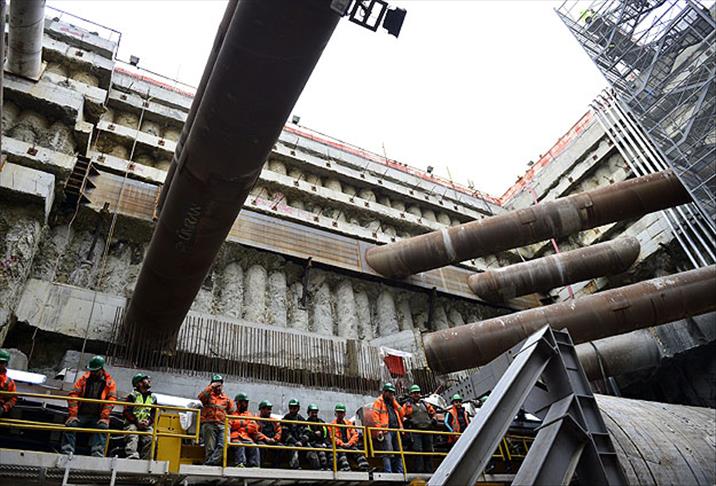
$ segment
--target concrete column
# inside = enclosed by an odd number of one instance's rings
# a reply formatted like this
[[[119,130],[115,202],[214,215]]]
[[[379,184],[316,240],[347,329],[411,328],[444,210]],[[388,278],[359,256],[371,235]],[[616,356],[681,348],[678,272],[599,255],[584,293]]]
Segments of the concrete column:
[[[432,222],[436,222],[437,220],[435,213],[431,208],[423,208],[422,211],[422,217],[427,220]]]
[[[52,124],[46,133],[43,134],[45,143],[42,143],[55,151],[67,154],[75,154],[75,142],[72,129],[63,123],[58,121]]]
[[[399,200],[395,200],[391,201],[391,206],[395,209],[399,211],[404,212],[406,211],[406,207],[404,202]]]
[[[139,117],[135,113],[124,111],[116,112],[114,119],[116,124],[131,128],[136,129],[139,123]]]
[[[276,271],[271,274],[268,279],[268,293],[269,297],[268,304],[268,319],[269,323],[279,327],[287,327],[287,308],[286,304],[287,294],[287,290],[286,275],[280,271]]]
[[[74,80],[89,86],[98,87],[99,85],[99,79],[94,75],[87,71],[81,70],[73,72],[70,76]]]
[[[419,206],[418,206],[414,204],[411,204],[407,206],[406,211],[409,213],[414,215],[418,217],[422,217],[422,212]]]
[[[223,284],[219,295],[218,310],[220,314],[237,319],[242,317],[244,278],[243,268],[236,262],[232,262],[225,267],[223,273]]]
[[[305,180],[310,184],[317,186],[322,186],[322,183],[321,178],[313,174],[306,174],[305,176]]]
[[[16,121],[19,113],[19,108],[14,103],[7,101],[3,101],[2,121],[2,125],[3,133],[9,133]]]
[[[305,210],[305,206],[303,201],[299,199],[293,199],[288,202],[289,206],[293,207],[300,210]]]
[[[456,218],[452,218],[451,221],[451,226],[457,226],[461,224],[461,222]]]
[[[441,224],[448,226],[452,225],[451,224],[451,220],[450,217],[447,213],[443,212],[438,212],[437,215],[437,221]]]
[[[365,291],[358,291],[354,293],[356,305],[356,312],[358,319],[358,333],[360,339],[369,340],[373,339],[374,335],[372,323],[372,316],[369,298]]]
[[[386,290],[382,290],[379,294],[376,305],[376,313],[378,328],[378,335],[382,337],[396,334],[399,330],[398,320],[394,298],[390,292]]]
[[[389,197],[385,196],[381,196],[377,198],[378,203],[382,205],[387,207],[391,207],[391,202]]]
[[[398,298],[397,310],[398,316],[398,320],[400,331],[410,330],[414,329],[414,325],[412,315],[412,311],[408,296],[403,295]]]
[[[143,132],[159,137],[161,136],[161,128],[159,124],[153,121],[144,119],[142,122],[140,130]]]
[[[350,196],[355,196],[357,191],[356,191],[355,187],[352,186],[347,184],[343,184],[342,186],[343,190],[344,193]]]
[[[172,128],[168,128],[163,131],[162,137],[168,140],[176,142],[179,140],[181,132],[178,130]]]
[[[387,235],[391,237],[396,237],[397,235],[396,229],[392,226],[388,225],[384,225],[383,228],[383,232]]]
[[[308,311],[300,306],[300,300],[303,293],[303,284],[299,282],[290,286],[288,292],[288,324],[290,328],[305,331],[309,331],[309,320]]]
[[[376,198],[375,194],[372,190],[368,189],[361,189],[358,193],[358,197],[359,197],[370,202],[375,202]]]
[[[432,330],[444,330],[450,327],[448,318],[443,306],[439,304],[435,304],[434,310],[432,318]]]
[[[461,314],[456,309],[452,308],[448,312],[448,319],[450,327],[455,327],[460,326],[466,324]]]
[[[29,143],[34,144],[39,142],[39,133],[48,130],[48,122],[46,118],[39,114],[33,111],[22,111],[17,118],[16,123],[10,133],[10,137]]]
[[[266,268],[257,264],[248,268],[245,275],[243,317],[247,320],[253,322],[265,323],[266,305],[266,296],[267,274]]]
[[[333,316],[331,302],[331,292],[328,283],[324,282],[318,286],[312,297],[313,311],[313,323],[312,328],[317,334],[328,335],[333,335]]]
[[[282,161],[276,160],[270,160],[268,163],[268,169],[279,174],[285,175],[287,174],[287,170],[285,165]]]
[[[169,159],[164,159],[156,162],[155,167],[160,170],[167,171],[168,171],[169,168],[171,164],[171,160]]]
[[[327,178],[325,181],[325,187],[332,190],[339,192],[342,192],[342,186],[340,181],[334,178]]]
[[[288,176],[289,176],[295,179],[299,179],[304,180],[304,174],[301,170],[297,168],[292,167],[288,169]]]
[[[202,287],[199,290],[192,304],[191,309],[193,311],[210,314],[213,314],[213,294],[211,290]]]
[[[354,294],[351,282],[348,280],[343,280],[338,285],[336,289],[336,304],[337,332],[338,336],[353,339],[358,339],[358,319]]]

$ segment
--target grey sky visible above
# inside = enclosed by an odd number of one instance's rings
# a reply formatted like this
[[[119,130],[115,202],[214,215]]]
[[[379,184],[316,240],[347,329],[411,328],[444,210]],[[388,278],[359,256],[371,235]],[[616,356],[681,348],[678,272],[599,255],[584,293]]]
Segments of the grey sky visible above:
[[[301,117],[301,125],[379,153],[423,169],[432,164],[437,174],[448,176],[447,167],[455,182],[473,181],[477,189],[499,197],[525,171],[529,162],[548,150],[587,110],[588,104],[607,83],[553,11],[560,2],[531,0],[522,1],[472,0],[408,0],[391,2],[408,10],[399,40],[382,31],[374,33],[342,20],[293,112]],[[122,35],[119,58],[127,60],[130,54],[140,57],[140,66],[193,85],[198,83],[226,2],[222,0],[99,1],[49,0],[48,5],[121,31]]]

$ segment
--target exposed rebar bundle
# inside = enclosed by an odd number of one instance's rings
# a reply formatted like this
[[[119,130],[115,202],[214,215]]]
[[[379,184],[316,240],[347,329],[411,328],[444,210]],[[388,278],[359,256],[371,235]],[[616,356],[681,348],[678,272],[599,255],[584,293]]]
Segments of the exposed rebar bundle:
[[[597,189],[542,203],[530,207],[512,211],[485,219],[447,228],[386,245],[370,248],[366,254],[367,261],[372,268],[384,276],[399,278],[473,258],[484,256],[553,238],[559,238],[584,230],[615,222],[636,218],[655,211],[689,202],[691,198],[672,171],[666,171],[632,179]]]
[[[422,339],[429,367],[437,372],[452,372],[485,364],[544,326],[549,325],[556,329],[567,329],[575,343],[581,343],[702,314],[716,310],[716,265],[650,280],[606,291],[579,299],[527,310],[429,334]]]

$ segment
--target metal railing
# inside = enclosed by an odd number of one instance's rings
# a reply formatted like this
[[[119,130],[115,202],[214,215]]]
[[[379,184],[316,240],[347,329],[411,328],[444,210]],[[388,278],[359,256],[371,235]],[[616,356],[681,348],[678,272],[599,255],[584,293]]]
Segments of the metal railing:
[[[148,431],[68,426],[64,424],[58,424],[20,419],[0,417],[0,427],[35,430],[58,431],[69,433],[90,433],[105,434],[108,438],[113,435],[120,436],[136,435],[141,436],[151,436],[151,446],[149,459],[153,461],[158,438],[164,437],[173,438],[189,439],[197,443],[199,442],[200,422],[201,409],[153,404],[142,404],[113,400],[92,399],[65,395],[56,395],[33,393],[0,391],[0,396],[13,396],[27,398],[38,398],[46,400],[63,400],[67,402],[76,402],[118,406],[127,406],[139,408],[148,408],[153,409],[153,423],[152,430]],[[171,410],[181,412],[188,412],[196,414],[196,432],[192,434],[182,434],[158,431],[158,425],[162,410]],[[105,446],[105,456],[109,445],[108,439]]]
[[[356,425],[348,425],[319,422],[302,421],[253,416],[226,416],[224,423],[223,468],[229,467],[229,451],[231,447],[242,447],[303,452],[319,452],[332,453],[332,470],[335,480],[338,469],[338,454],[362,454],[367,458],[380,458],[384,455],[399,455],[402,464],[403,474],[407,480],[408,469],[406,458],[411,456],[444,457],[448,455],[448,451],[417,451],[405,449],[402,435],[407,434],[459,437],[461,433],[457,432],[380,427]],[[272,422],[282,424],[292,424],[325,427],[329,432],[326,442],[330,441],[330,447],[299,446],[280,444],[264,444],[255,442],[231,442],[230,437],[231,433],[230,426],[232,420],[238,420],[260,422]],[[525,457],[534,438],[528,436],[508,434],[503,438],[492,457],[507,462]],[[338,428],[349,428],[357,430],[362,439],[354,450],[337,447],[334,430]],[[398,450],[384,450],[376,449],[374,443],[374,436],[386,432],[395,432],[398,445]]]

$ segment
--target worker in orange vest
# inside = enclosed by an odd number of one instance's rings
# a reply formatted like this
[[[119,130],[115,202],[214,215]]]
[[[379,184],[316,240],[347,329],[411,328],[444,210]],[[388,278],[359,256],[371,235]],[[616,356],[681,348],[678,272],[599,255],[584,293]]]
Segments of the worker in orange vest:
[[[462,405],[462,398],[460,394],[456,393],[451,397],[452,406],[445,415],[444,423],[447,429],[452,432],[461,433],[466,429],[470,422],[469,415]],[[458,436],[451,436],[448,437],[448,443],[452,444],[457,441]]]
[[[335,443],[337,449],[354,450],[358,450],[359,435],[356,429],[351,427],[331,427],[332,438]],[[335,419],[331,421],[331,424],[346,425],[353,425],[353,423],[345,418],[346,412],[346,406],[339,402],[335,407]],[[347,452],[337,452],[337,458],[338,466],[341,471],[350,471],[351,469]],[[361,471],[366,471],[370,468],[367,460],[363,454],[350,454],[356,457],[356,461]]]
[[[0,349],[0,392],[16,392],[16,386],[14,380],[7,375],[7,367],[10,357],[10,353],[4,349]],[[15,395],[0,395],[0,417],[7,415],[16,404],[17,398]]]
[[[214,374],[209,385],[197,396],[202,403],[201,420],[201,430],[205,448],[205,465],[219,465],[223,452],[226,416],[235,412],[235,406],[232,400],[223,391],[223,385],[224,381],[222,376],[218,374]]]
[[[252,437],[256,435],[258,428],[256,422],[243,417],[253,417],[253,415],[248,409],[249,402],[246,393],[240,393],[235,396],[235,402],[238,410],[233,415],[240,417],[230,421],[230,437],[232,443],[254,444]],[[260,450],[256,447],[244,447],[240,446],[236,448],[236,461],[238,467],[260,467]]]
[[[253,437],[258,444],[271,445],[269,446],[281,445],[282,429],[281,423],[277,421],[272,421],[256,420],[257,424],[257,428]],[[263,451],[264,461],[272,467],[278,467],[281,461],[281,451],[273,450],[268,448]],[[264,400],[259,403],[259,418],[272,418],[272,404],[269,400]]]
[[[88,362],[87,371],[75,383],[73,389],[68,395],[72,397],[96,399],[111,401],[117,401],[116,382],[104,368],[106,360],[101,356],[95,356]],[[68,418],[65,424],[69,428],[83,427],[88,428],[109,429],[110,414],[113,407],[110,403],[103,404],[72,401],[68,401]],[[91,456],[103,457],[107,435],[100,432],[91,434],[89,443]],[[77,435],[73,432],[66,432],[63,436],[61,450],[63,454],[74,454]]]
[[[375,401],[372,408],[372,416],[376,427],[381,427],[395,429],[402,429],[402,411],[400,406],[395,398],[396,389],[392,383],[385,383],[383,387],[383,392]],[[378,450],[389,451],[397,451],[400,449],[398,441],[398,431],[373,431],[375,438],[373,442],[374,447]],[[403,473],[402,461],[400,455],[390,454],[381,454],[383,457],[384,471],[389,473],[393,472],[398,473]]]

